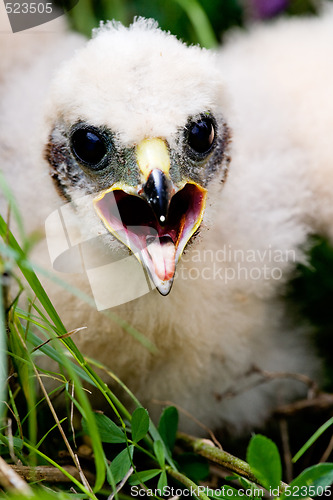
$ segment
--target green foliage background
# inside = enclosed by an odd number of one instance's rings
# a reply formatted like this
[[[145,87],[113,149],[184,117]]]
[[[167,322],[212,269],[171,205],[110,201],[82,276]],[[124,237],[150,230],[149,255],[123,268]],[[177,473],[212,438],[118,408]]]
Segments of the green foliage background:
[[[198,43],[209,48],[215,45],[221,41],[226,30],[233,26],[243,26],[247,21],[253,5],[262,0],[141,0],[79,0],[77,6],[69,10],[69,15],[73,28],[89,36],[92,28],[98,26],[100,20],[108,20],[113,19],[120,21],[126,25],[130,24],[135,16],[141,16],[156,19],[162,29],[170,31],[188,43]],[[315,0],[289,0],[280,12],[289,15],[301,15],[305,13],[316,13],[319,3]],[[66,1],[59,1],[61,5],[66,7]],[[275,0],[265,0],[268,4]]]

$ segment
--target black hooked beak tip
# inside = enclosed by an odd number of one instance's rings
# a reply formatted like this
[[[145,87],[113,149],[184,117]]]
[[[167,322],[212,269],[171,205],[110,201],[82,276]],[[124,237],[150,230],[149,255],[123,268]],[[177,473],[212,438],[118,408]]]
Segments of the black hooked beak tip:
[[[146,197],[148,203],[151,207],[157,218],[160,225],[164,226],[167,220],[167,216],[172,194],[173,188],[171,180],[167,178],[163,171],[157,169],[153,169],[150,174],[143,188],[143,191]]]

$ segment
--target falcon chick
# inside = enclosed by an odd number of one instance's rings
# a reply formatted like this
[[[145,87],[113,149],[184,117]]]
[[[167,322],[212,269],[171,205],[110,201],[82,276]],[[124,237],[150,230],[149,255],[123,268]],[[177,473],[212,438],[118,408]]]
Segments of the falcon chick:
[[[103,362],[123,380],[154,416],[161,411],[156,399],[179,405],[208,426],[231,426],[237,429],[258,424],[278,402],[287,401],[305,390],[298,382],[272,383],[251,388],[257,376],[255,367],[272,371],[316,373],[319,367],[307,342],[307,329],[293,324],[283,300],[284,289],[298,262],[304,260],[304,249],[311,233],[332,234],[332,176],[330,137],[333,121],[333,74],[329,63],[333,57],[333,11],[328,9],[319,19],[286,20],[251,29],[247,34],[231,34],[229,42],[217,53],[184,44],[149,20],[138,19],[128,28],[109,22],[97,29],[87,44],[80,37],[64,33],[45,33],[45,47],[39,46],[35,58],[6,72],[1,91],[7,102],[2,104],[2,166],[24,213],[28,231],[41,227],[47,217],[67,202],[83,241],[91,242],[87,254],[95,262],[86,273],[61,274],[62,279],[87,292],[91,283],[91,267],[100,268],[100,300],[108,296],[108,288],[114,287],[115,276],[104,268],[117,254],[121,260],[135,254],[123,283],[116,281],[117,314],[156,346],[152,351],[104,314],[86,306],[78,299],[49,282],[45,284],[67,328],[89,327],[76,336],[82,352]],[[33,259],[45,265],[49,261],[45,240],[37,248]],[[59,68],[48,92],[50,70],[77,49],[73,56]],[[122,286],[137,290],[134,300],[122,299]],[[59,226],[50,226],[57,245],[61,239]],[[43,124],[33,132],[32,122],[45,115]],[[73,272],[78,261],[75,257],[68,266]],[[195,424],[188,420],[183,425],[190,431]],[[144,294],[142,282],[154,290]],[[37,147],[27,154],[35,136]],[[46,107],[41,96],[49,92]],[[21,33],[22,47],[28,42]],[[134,269],[144,271],[141,279]]]

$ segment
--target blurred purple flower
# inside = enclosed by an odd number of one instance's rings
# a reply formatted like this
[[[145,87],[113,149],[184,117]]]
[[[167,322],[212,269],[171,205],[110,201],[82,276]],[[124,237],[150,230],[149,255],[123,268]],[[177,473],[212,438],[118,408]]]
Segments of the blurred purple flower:
[[[281,12],[286,9],[289,3],[289,0],[251,0],[251,5],[253,12],[253,16],[260,19],[264,19],[273,17]]]

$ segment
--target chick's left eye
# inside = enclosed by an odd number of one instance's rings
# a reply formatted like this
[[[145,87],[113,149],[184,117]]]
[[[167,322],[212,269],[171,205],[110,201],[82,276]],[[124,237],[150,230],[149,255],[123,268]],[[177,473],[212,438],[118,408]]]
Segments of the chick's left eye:
[[[104,139],[98,133],[93,130],[83,128],[75,131],[72,136],[71,141],[72,145],[72,149],[74,153],[78,160],[86,164],[91,167],[98,167],[101,162],[105,156],[107,151]]]
[[[214,141],[215,135],[215,131],[213,122],[211,118],[203,118],[198,121],[191,123],[188,129],[189,130],[188,137],[188,143],[191,148],[196,152],[201,154],[208,153],[212,146]]]

